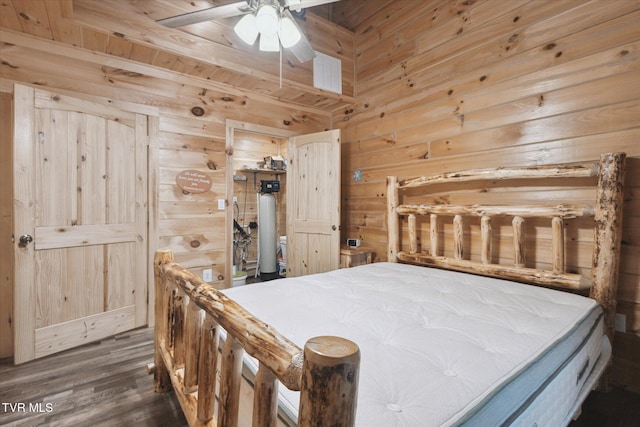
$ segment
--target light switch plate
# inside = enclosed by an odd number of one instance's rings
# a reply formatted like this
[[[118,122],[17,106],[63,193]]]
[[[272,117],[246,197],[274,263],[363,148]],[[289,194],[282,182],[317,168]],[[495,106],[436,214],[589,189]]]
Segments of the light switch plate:
[[[626,317],[625,315],[620,313],[616,313],[615,318],[615,331],[622,332],[626,332]]]
[[[225,204],[225,199],[218,199],[218,210],[224,210],[225,208],[226,202]]]

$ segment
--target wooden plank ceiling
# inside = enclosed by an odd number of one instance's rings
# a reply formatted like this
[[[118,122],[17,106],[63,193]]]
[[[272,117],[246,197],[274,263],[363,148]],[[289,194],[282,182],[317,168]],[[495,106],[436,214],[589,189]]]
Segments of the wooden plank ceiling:
[[[282,57],[282,68],[278,54],[259,53],[256,46],[245,46],[235,35],[232,28],[240,17],[221,19],[172,29],[156,24],[156,20],[232,2],[235,0],[68,0],[52,1],[30,0],[3,0],[0,4],[0,26],[6,29],[158,67],[201,78],[227,86],[265,95],[296,104],[328,111],[336,111],[354,103],[355,92],[354,83],[355,42],[353,32],[326,19],[335,16],[344,25],[355,28],[367,14],[375,12],[378,8],[347,7],[361,2],[344,0],[337,10],[328,5],[317,7],[317,14],[308,13],[302,26],[315,49],[340,59],[343,63],[343,95],[336,94],[313,88],[312,61],[302,64],[285,51]],[[106,67],[105,73],[120,71]]]

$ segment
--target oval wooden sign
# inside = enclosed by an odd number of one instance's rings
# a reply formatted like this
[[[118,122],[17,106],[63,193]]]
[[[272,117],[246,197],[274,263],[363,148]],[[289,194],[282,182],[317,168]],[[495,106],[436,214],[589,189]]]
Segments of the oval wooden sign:
[[[206,174],[196,170],[183,170],[176,177],[176,184],[184,191],[194,194],[203,193],[209,191],[212,185],[212,179]]]

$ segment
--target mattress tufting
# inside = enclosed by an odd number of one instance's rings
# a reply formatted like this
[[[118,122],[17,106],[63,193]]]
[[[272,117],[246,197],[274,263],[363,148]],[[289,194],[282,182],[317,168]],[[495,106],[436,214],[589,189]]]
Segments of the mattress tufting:
[[[567,423],[576,407],[575,399],[585,397],[585,392],[606,362],[599,358],[602,341],[602,311],[594,300],[563,292],[468,274],[395,263],[377,263],[322,274],[280,280],[225,290],[227,295],[302,347],[309,338],[320,335],[337,335],[353,340],[362,350],[356,421],[358,426],[413,426],[522,424],[532,425],[537,419],[535,402],[545,401],[537,398],[547,389],[566,400],[551,419]],[[297,415],[298,393],[281,388],[281,404],[294,420]],[[531,368],[529,377],[524,373]]]

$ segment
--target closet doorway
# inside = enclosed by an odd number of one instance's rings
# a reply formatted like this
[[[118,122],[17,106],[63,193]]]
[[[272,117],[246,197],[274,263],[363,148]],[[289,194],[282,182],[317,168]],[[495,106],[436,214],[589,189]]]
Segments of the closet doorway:
[[[228,120],[226,142],[229,162],[228,167],[227,199],[230,203],[227,212],[227,277],[236,278],[227,282],[228,286],[236,285],[243,276],[242,271],[246,272],[247,281],[279,278],[280,268],[282,255],[279,251],[280,236],[286,236],[286,200],[287,196],[286,163],[286,152],[288,139],[296,134],[290,131],[242,122]],[[267,196],[261,191],[261,184],[264,180],[266,184],[275,182],[278,188]],[[271,158],[278,162],[274,164],[265,164],[265,158]],[[274,225],[259,227],[260,222]],[[269,214],[266,209],[274,209]],[[261,217],[260,212],[261,206],[263,210]]]
[[[337,269],[339,265],[340,209],[340,130],[334,130],[305,135],[297,135],[289,131],[241,122],[228,120],[226,141],[228,157],[227,172],[227,199],[233,209],[227,209],[226,246],[228,250],[226,268],[227,286],[231,286],[234,269],[246,268],[255,275],[255,265],[260,266],[259,241],[253,250],[251,243],[241,242],[245,234],[251,233],[251,242],[259,232],[251,228],[260,216],[259,194],[265,190],[260,181],[275,181],[280,189],[274,195],[276,206],[276,239],[286,235],[286,259],[287,275],[303,275]],[[263,164],[265,157],[273,157],[277,159],[275,164]],[[284,159],[284,166],[276,163]]]

